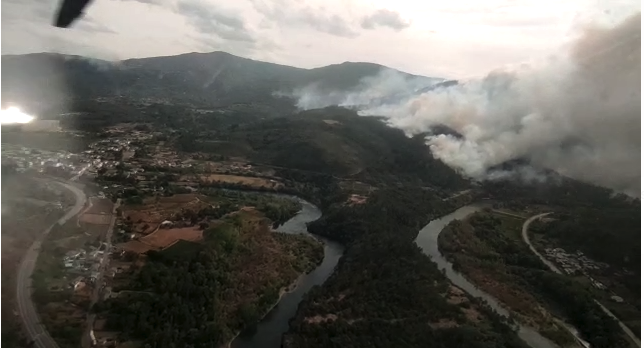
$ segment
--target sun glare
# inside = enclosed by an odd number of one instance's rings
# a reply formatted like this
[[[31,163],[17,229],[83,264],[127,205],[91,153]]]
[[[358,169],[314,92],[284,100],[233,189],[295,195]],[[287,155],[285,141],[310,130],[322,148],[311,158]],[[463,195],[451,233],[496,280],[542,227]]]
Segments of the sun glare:
[[[0,110],[0,124],[22,124],[31,122],[34,118],[34,117],[22,112],[16,107],[10,107],[4,110]]]

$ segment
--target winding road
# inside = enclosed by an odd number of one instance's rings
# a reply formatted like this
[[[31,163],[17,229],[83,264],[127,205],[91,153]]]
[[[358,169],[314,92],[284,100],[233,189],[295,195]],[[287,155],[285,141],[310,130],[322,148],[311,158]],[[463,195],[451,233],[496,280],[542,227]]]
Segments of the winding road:
[[[524,241],[528,246],[533,253],[540,258],[543,263],[552,271],[558,274],[563,274],[553,263],[548,260],[536,250],[530,240],[528,232],[530,224],[534,221],[552,213],[543,213],[531,217],[527,219],[524,223],[522,227],[522,237]],[[641,347],[641,343],[638,337],[620,320],[607,308],[598,301],[594,300],[597,305],[609,316],[616,320],[624,332],[633,342],[637,347]]]
[[[31,276],[34,270],[40,248],[44,240],[48,234],[56,224],[63,224],[76,215],[82,210],[86,202],[87,198],[83,191],[76,187],[70,184],[57,181],[53,182],[58,184],[73,192],[76,199],[74,206],[62,217],[43,232],[37,240],[33,243],[24,256],[18,271],[17,282],[17,294],[18,310],[26,331],[29,337],[34,343],[35,347],[42,348],[58,348],[57,344],[40,322],[40,318],[31,297]]]

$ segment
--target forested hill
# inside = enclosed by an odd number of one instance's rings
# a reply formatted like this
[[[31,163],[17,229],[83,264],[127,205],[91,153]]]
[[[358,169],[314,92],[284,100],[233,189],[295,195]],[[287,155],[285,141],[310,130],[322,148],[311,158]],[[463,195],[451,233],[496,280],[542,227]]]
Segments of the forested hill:
[[[204,118],[192,128],[185,128],[174,139],[179,149],[188,152],[200,152],[215,155],[240,157],[259,163],[314,172],[362,181],[377,186],[384,183],[401,183],[450,192],[468,187],[469,182],[439,160],[435,159],[421,138],[409,138],[401,130],[390,127],[379,118],[358,116],[356,112],[338,107],[305,111],[290,116],[267,119],[224,127],[205,126],[214,119]]]
[[[36,100],[43,102],[54,102],[71,98],[80,99],[123,96],[134,99],[147,98],[157,100],[216,106],[228,105],[232,103],[253,103],[258,104],[275,102],[274,92],[286,92],[313,84],[321,91],[346,91],[356,88],[364,78],[377,75],[384,71],[396,72],[405,79],[428,86],[443,80],[408,74],[373,63],[348,62],[312,69],[304,69],[247,59],[222,52],[190,53],[173,56],[136,59],[113,62],[49,53],[2,56],[2,64],[5,72],[2,77],[3,102],[16,102],[22,104]]]

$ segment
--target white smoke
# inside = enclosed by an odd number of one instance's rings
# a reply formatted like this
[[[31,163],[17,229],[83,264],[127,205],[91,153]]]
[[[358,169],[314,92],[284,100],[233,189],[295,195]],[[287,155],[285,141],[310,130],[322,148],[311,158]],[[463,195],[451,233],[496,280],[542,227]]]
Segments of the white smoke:
[[[488,168],[515,158],[526,158],[539,165],[553,169],[565,175],[640,197],[640,179],[641,35],[641,14],[637,13],[614,28],[589,28],[571,45],[568,52],[539,64],[525,65],[517,69],[493,71],[484,78],[476,81],[462,81],[455,87],[433,90],[393,104],[362,107],[361,114],[387,116],[391,125],[412,133],[427,131],[434,125],[442,124],[450,127],[462,134],[463,138],[446,135],[428,136],[427,141],[434,156],[470,177],[479,179],[489,174]],[[340,105],[366,105],[364,96],[373,95],[373,87],[344,98]],[[376,86],[398,86],[401,82],[381,75]],[[316,96],[305,90],[300,99],[300,106],[307,107]],[[402,90],[412,91],[408,86],[400,86]]]
[[[312,84],[288,93],[280,92],[275,93],[276,96],[285,96],[297,99],[296,107],[305,110],[320,108],[337,105],[345,107],[361,107],[365,108],[383,104],[389,100],[394,100],[399,99],[426,86],[444,81],[444,79],[406,75],[392,69],[382,69],[378,75],[364,78],[354,90],[350,93],[343,91],[325,91],[316,84]]]

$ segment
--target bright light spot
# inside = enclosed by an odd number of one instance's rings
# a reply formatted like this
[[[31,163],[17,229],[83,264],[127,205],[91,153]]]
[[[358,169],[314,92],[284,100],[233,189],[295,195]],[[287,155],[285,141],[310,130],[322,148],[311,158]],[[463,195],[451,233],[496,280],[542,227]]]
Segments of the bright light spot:
[[[17,123],[22,124],[31,122],[34,118],[34,117],[22,112],[16,107],[10,107],[4,110],[0,110],[0,124],[13,124]]]

